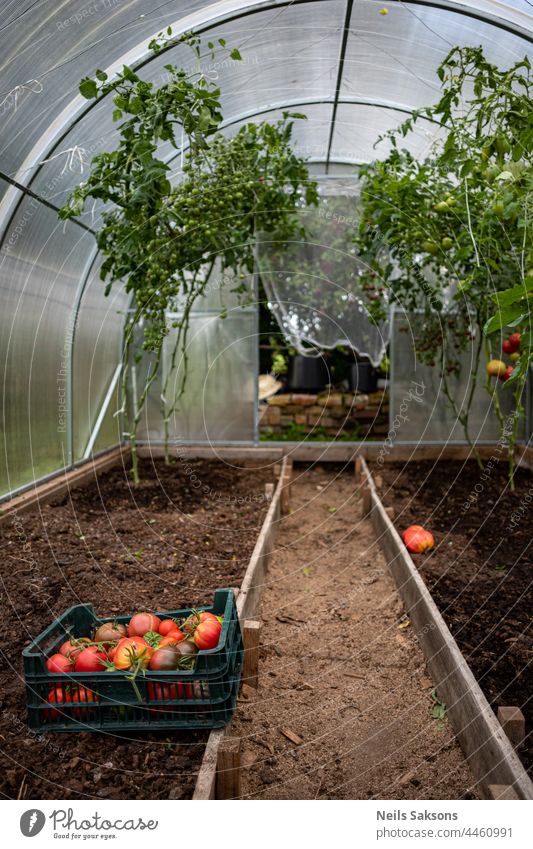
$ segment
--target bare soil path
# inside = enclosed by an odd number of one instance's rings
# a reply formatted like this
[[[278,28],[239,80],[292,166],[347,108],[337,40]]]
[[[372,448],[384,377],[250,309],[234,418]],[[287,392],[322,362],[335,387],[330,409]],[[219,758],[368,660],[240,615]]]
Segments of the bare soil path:
[[[295,468],[291,515],[282,519],[262,601],[262,653],[258,694],[242,698],[230,735],[241,736],[244,762],[242,793],[245,798],[308,799],[320,798],[439,799],[475,798],[471,773],[446,719],[442,722],[432,716],[433,686],[427,674],[424,659],[406,617],[369,522],[360,518],[360,500],[351,470],[316,467],[307,470]]]

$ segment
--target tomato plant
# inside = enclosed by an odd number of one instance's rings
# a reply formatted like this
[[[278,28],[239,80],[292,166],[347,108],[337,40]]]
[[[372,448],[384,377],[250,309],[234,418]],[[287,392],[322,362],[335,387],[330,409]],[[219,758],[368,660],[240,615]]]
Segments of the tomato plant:
[[[417,111],[397,129],[386,135],[393,149],[384,160],[360,167],[361,186],[360,225],[356,243],[367,268],[362,277],[372,286],[377,275],[385,286],[389,301],[407,310],[422,310],[422,315],[413,324],[417,354],[422,361],[441,368],[443,392],[472,449],[482,464],[470,434],[469,421],[481,361],[489,362],[501,353],[499,339],[505,326],[530,327],[529,308],[533,290],[533,250],[531,204],[533,133],[531,122],[531,66],[527,57],[504,70],[488,62],[480,47],[452,48],[437,71],[441,84],[441,97],[434,105]],[[533,351],[533,335],[527,333],[519,360],[504,385],[513,385],[515,413],[511,430],[502,412],[497,386],[487,374],[485,385],[508,452],[510,483],[513,487],[514,447],[523,410],[522,399],[526,370]],[[427,158],[419,161],[399,145],[421,120],[437,122],[444,128]],[[460,403],[455,396],[453,383],[466,349],[471,347],[469,387]],[[368,310],[377,317],[383,316],[384,300],[369,300]],[[496,302],[499,312],[490,318]]]
[[[168,370],[162,381],[161,407],[167,447],[169,421],[183,392],[187,371],[187,336],[193,304],[205,291],[217,256],[223,278],[253,272],[256,230],[268,230],[278,241],[286,241],[302,229],[297,212],[304,204],[317,202],[317,192],[303,159],[292,152],[291,141],[293,121],[306,116],[286,112],[278,123],[247,123],[231,138],[219,132],[222,123],[221,92],[202,70],[202,63],[217,56],[213,44],[202,50],[198,36],[188,34],[175,38],[170,30],[151,41],[149,48],[156,56],[183,43],[191,48],[197,71],[166,64],[166,81],[157,88],[127,66],[110,80],[104,71],[96,70],[96,79],[82,79],[79,93],[87,99],[108,99],[114,122],[118,123],[118,145],[112,151],[97,154],[92,161],[90,174],[76,189],[59,214],[63,219],[79,215],[91,198],[110,203],[104,212],[96,243],[105,257],[100,276],[107,281],[106,293],[125,279],[126,290],[134,295],[134,310],[126,319],[122,388],[125,420],[132,451],[133,479],[139,481],[135,434],[152,384],[160,372],[163,342],[172,325],[177,332]],[[139,392],[133,409],[126,401],[131,364],[144,356],[149,359],[146,382]],[[182,151],[183,179],[174,185],[170,182],[172,167],[157,156],[162,142]],[[179,353],[183,363],[183,377],[174,389],[171,379]],[[130,357],[136,327],[143,337],[142,351]],[[234,289],[243,299],[251,295],[240,282]],[[181,317],[169,322],[166,315],[178,306]],[[220,39],[216,51],[227,52],[224,39]],[[235,48],[228,53],[237,62],[241,57]]]

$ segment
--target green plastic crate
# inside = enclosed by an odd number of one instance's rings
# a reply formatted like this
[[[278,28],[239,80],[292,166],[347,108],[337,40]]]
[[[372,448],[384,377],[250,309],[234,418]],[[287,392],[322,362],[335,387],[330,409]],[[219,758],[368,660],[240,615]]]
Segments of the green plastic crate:
[[[158,731],[181,729],[208,729],[226,726],[235,710],[243,660],[243,645],[233,589],[219,589],[215,593],[212,607],[198,607],[224,617],[219,643],[216,648],[197,653],[195,671],[183,670],[139,673],[136,678],[136,685],[143,701],[140,701],[131,682],[127,680],[128,672],[112,672],[52,674],[45,667],[46,658],[55,653],[67,638],[89,635],[103,622],[114,621],[126,624],[131,616],[98,618],[91,605],[79,604],[68,609],[35,639],[23,652],[29,728],[38,731]],[[191,613],[191,609],[157,612],[159,618],[185,618]],[[69,701],[57,701],[60,692],[68,692]],[[53,690],[56,695],[56,702],[49,702],[49,693]],[[92,692],[91,701],[84,699],[86,689]]]

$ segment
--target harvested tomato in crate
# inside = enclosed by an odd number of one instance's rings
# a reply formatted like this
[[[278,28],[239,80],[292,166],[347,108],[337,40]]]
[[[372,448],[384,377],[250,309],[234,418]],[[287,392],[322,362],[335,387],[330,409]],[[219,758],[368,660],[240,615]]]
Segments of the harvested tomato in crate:
[[[199,729],[222,727],[229,722],[235,710],[243,660],[243,645],[233,589],[220,589],[215,592],[212,606],[151,614],[143,612],[113,618],[98,618],[91,605],[76,605],[61,615],[23,651],[29,728],[38,731],[105,731]],[[60,658],[69,660],[68,668]]]

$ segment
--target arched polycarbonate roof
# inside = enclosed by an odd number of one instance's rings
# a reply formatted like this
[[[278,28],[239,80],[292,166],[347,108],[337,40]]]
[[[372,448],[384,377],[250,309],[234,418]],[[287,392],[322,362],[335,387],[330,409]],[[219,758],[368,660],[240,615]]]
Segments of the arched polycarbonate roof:
[[[9,180],[28,188],[49,203],[61,205],[72,186],[83,178],[82,164],[99,150],[112,147],[115,133],[107,103],[89,104],[77,94],[79,80],[99,67],[112,71],[125,63],[140,68],[147,79],[163,79],[163,65],[170,61],[191,63],[187,48],[179,47],[153,58],[146,47],[152,36],[171,24],[175,33],[192,29],[225,39],[242,52],[243,62],[224,60],[208,69],[222,86],[225,124],[230,133],[240,122],[255,117],[274,118],[287,106],[306,112],[309,120],[296,124],[296,145],[313,162],[349,164],[373,158],[375,137],[398,122],[413,109],[434,100],[438,91],[435,68],[454,44],[483,44],[489,59],[505,66],[527,53],[533,28],[533,6],[530,0],[438,0],[403,3],[396,0],[224,0],[216,3],[134,0],[14,0],[5,3],[0,28],[1,83],[0,170],[3,174],[0,225],[5,226],[19,197]],[[415,153],[424,154],[436,129],[429,124],[420,128],[410,143]]]
[[[101,67],[112,74],[126,63],[147,79],[163,82],[167,62],[191,64],[191,51],[180,45],[154,58],[147,46],[153,36],[171,25],[175,34],[193,29],[209,39],[223,38],[242,53],[242,62],[225,59],[203,68],[221,85],[225,132],[232,133],[247,119],[277,119],[286,108],[305,113],[308,120],[295,122],[294,139],[297,150],[309,160],[314,173],[339,174],[386,152],[386,145],[373,148],[377,137],[403,120],[413,110],[438,98],[437,66],[454,45],[483,45],[487,58],[505,68],[529,52],[533,30],[533,0],[225,0],[209,3],[198,0],[0,0],[0,350],[3,427],[0,437],[0,495],[75,462],[121,438],[109,403],[119,372],[122,321],[128,298],[119,289],[105,299],[98,273],[100,263],[94,238],[100,211],[94,204],[76,221],[58,222],[57,212],[74,186],[84,179],[93,154],[114,148],[117,138],[109,101],[87,102],[78,93],[79,81]],[[424,156],[440,127],[428,121],[420,121],[408,143],[415,155]],[[179,176],[180,154],[168,147],[160,152]]]

